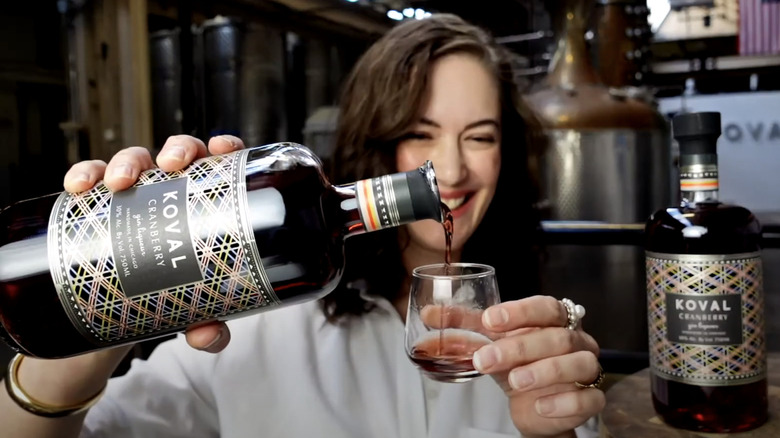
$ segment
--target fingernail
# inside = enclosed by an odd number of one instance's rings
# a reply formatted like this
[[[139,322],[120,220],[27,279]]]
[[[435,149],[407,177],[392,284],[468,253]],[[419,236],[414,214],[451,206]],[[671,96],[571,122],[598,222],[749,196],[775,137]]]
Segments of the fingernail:
[[[217,345],[222,338],[223,336],[223,332],[221,329],[216,336],[210,343],[200,349],[206,351],[213,347]]]
[[[473,357],[473,364],[477,370],[483,373],[487,371],[499,361],[499,352],[497,348],[493,346],[487,346],[482,348],[475,353]]]
[[[229,143],[233,149],[236,149],[237,148],[237,144],[232,137],[224,135],[220,135],[220,138]]]
[[[116,177],[129,178],[133,178],[133,167],[129,164],[120,164],[114,168],[112,173]]]
[[[534,383],[534,378],[532,373],[526,370],[515,370],[510,373],[509,377],[509,381],[510,385],[513,389],[519,390],[528,387]]]
[[[535,404],[536,410],[539,415],[544,416],[548,416],[555,411],[555,404],[554,400],[547,398],[538,399]]]
[[[485,322],[488,327],[494,327],[502,325],[508,322],[509,316],[507,311],[503,308],[499,307],[486,310],[485,315]]]
[[[83,173],[79,173],[74,176],[74,182],[91,182],[91,178],[89,174],[85,172],[81,172]]]
[[[179,161],[184,160],[186,153],[185,148],[178,146],[174,146],[176,147],[171,147],[165,150],[163,156],[167,158],[172,159]]]

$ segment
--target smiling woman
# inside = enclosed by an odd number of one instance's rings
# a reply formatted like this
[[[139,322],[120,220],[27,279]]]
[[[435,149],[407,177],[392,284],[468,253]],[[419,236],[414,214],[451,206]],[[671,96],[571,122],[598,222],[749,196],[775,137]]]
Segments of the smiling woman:
[[[385,170],[409,168],[418,159],[431,159],[435,168],[443,202],[451,208],[454,218],[453,261],[476,256],[477,261],[496,266],[499,272],[518,269],[517,260],[531,260],[524,268],[527,289],[535,290],[537,285],[536,259],[530,232],[539,224],[533,204],[539,199],[534,165],[545,144],[541,127],[520,96],[512,73],[511,54],[500,47],[485,45],[490,37],[486,33],[472,34],[466,29],[456,37],[428,37],[423,19],[415,32],[402,38],[400,33],[407,25],[389,34],[367,52],[347,79],[340,103],[341,116],[336,135],[333,163],[351,163],[333,166],[331,176],[334,181],[346,181],[359,175],[368,175]],[[403,287],[404,276],[391,274],[409,272],[405,267],[422,264],[420,258],[443,261],[444,239],[440,224],[425,221],[398,231],[373,236],[348,248],[346,277],[368,283],[373,292],[394,299]],[[326,308],[336,318],[343,314],[364,312],[366,303],[347,288],[339,288],[325,299]],[[518,258],[499,256],[491,246],[498,241],[507,244]],[[506,287],[505,300],[518,297],[516,288]],[[506,223],[512,223],[512,232],[507,232]]]

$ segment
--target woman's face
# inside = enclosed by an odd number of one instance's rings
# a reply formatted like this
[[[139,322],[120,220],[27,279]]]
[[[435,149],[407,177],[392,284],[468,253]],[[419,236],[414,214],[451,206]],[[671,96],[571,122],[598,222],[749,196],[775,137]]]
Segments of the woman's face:
[[[409,130],[397,149],[397,166],[400,172],[417,168],[426,160],[432,160],[442,200],[452,211],[454,219],[453,252],[459,252],[482,220],[495,193],[501,162],[500,146],[501,114],[498,83],[477,57],[466,54],[452,54],[439,59],[432,65],[428,87],[417,121]],[[442,224],[427,220],[410,224],[408,228],[412,245],[428,250],[440,252],[443,262],[445,242]]]

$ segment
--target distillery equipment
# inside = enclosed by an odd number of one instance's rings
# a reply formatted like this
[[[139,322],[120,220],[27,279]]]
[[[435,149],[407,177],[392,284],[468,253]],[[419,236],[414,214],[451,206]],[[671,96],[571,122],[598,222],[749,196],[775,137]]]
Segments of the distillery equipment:
[[[248,146],[277,142],[286,136],[285,77],[285,33],[263,24],[242,20],[238,18],[219,16],[204,22],[197,31],[195,44],[199,63],[196,67],[201,82],[203,131],[206,136],[229,134],[241,137]]]
[[[596,0],[591,16],[589,31],[585,32],[591,44],[591,58],[600,81],[609,87],[642,86],[649,69],[650,44],[652,33],[649,21],[649,11],[646,0]]]
[[[180,30],[176,28],[156,31],[151,34],[149,48],[150,54],[151,84],[152,98],[154,103],[152,115],[154,147],[161,147],[169,136],[183,133],[181,104],[182,82],[180,56]]]
[[[595,2],[586,0],[566,0],[555,13],[558,23],[556,30],[557,46],[545,78],[527,93],[527,98],[540,118],[549,141],[541,163],[543,196],[542,215],[549,224],[562,223],[599,222],[615,224],[642,224],[652,212],[672,201],[670,182],[672,167],[668,123],[642,89],[633,85],[606,86],[593,65],[585,37]],[[642,248],[632,241],[582,245],[567,241],[563,240],[546,246],[541,279],[544,292],[569,297],[585,305],[589,312],[584,325],[598,341],[606,354],[611,351],[629,356],[647,351],[645,275]],[[618,20],[601,20],[595,35],[612,33],[606,26],[614,25]],[[627,58],[613,54],[612,66],[623,64]],[[616,6],[618,2],[602,2],[602,6]],[[609,60],[601,62],[603,68]]]

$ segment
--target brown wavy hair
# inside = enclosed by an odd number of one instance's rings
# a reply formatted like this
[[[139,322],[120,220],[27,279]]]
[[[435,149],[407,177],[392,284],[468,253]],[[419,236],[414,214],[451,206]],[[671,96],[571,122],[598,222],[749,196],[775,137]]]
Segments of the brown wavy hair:
[[[396,147],[402,137],[416,122],[429,78],[430,67],[438,58],[457,53],[468,53],[481,60],[500,85],[501,112],[502,164],[496,193],[482,222],[464,247],[463,260],[495,265],[503,299],[511,299],[538,289],[538,263],[532,235],[540,221],[534,206],[539,199],[537,162],[545,142],[541,126],[521,96],[514,78],[511,53],[495,42],[488,32],[452,14],[436,14],[426,19],[406,21],[395,26],[370,47],[357,62],[343,85],[333,155],[328,164],[330,181],[339,184],[396,172]],[[346,240],[346,270],[336,290],[321,300],[329,320],[334,321],[345,315],[359,315],[371,310],[372,305],[360,298],[357,280],[372,294],[383,296],[392,301],[396,296],[407,273],[402,263],[398,234],[403,229],[387,229]],[[535,261],[525,266],[529,259]]]

